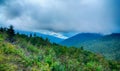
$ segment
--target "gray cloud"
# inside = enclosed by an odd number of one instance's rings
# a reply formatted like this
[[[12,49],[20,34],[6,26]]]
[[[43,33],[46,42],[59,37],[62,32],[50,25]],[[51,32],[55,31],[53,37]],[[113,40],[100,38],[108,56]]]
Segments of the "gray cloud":
[[[2,23],[3,24],[7,26],[11,24],[15,26],[16,29],[23,30],[36,31],[43,30],[47,30],[55,32],[92,32],[103,33],[118,32],[120,31],[119,26],[120,28],[120,25],[116,24],[114,18],[115,20],[113,9],[117,7],[114,7],[112,10],[111,7],[113,7],[108,0],[28,0],[30,1],[26,0],[0,0],[2,1],[0,5],[0,20]]]
[[[0,0],[0,5],[4,5],[5,4],[7,0]]]

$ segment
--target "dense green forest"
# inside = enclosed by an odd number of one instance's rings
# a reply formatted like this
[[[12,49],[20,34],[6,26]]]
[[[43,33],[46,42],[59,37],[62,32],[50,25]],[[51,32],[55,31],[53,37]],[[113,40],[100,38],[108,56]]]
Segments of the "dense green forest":
[[[27,35],[16,33],[14,31],[13,27],[11,26],[8,28],[0,28],[0,71],[119,71],[120,69],[120,62],[118,61],[114,61],[106,60],[103,56],[99,54],[95,54],[90,52],[83,49],[84,47],[79,48],[69,47],[69,48],[65,46],[59,45],[55,43],[50,43],[48,38],[44,39],[40,37],[37,37],[36,34],[27,36]]]
[[[61,44],[64,45],[69,46],[73,46],[78,48],[82,46],[83,46],[84,50],[90,51],[90,52],[102,54],[106,59],[111,60],[118,60],[119,62],[120,58],[120,33],[115,33],[103,35],[94,33],[80,33],[76,35],[67,39],[64,40],[64,42],[63,40]]]
[[[87,41],[77,44],[77,47],[82,46],[83,46],[85,50],[87,50],[97,53],[99,53],[105,56],[106,59],[112,60],[116,60],[120,61],[120,33],[112,33],[114,34],[104,36],[98,39],[94,39],[94,40]]]

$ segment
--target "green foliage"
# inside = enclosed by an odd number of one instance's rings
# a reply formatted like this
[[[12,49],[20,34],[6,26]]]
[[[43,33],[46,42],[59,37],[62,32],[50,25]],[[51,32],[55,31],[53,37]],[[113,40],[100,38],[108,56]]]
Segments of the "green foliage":
[[[112,69],[115,71],[116,71],[120,70],[120,62],[114,61],[109,61],[110,67]]]
[[[28,51],[38,53],[39,51],[39,49],[34,47],[34,46],[29,44],[27,47],[27,49]]]
[[[104,55],[106,59],[111,60],[118,60],[119,62],[120,58],[120,34],[116,35],[115,33],[114,35],[110,35],[102,37],[103,38],[88,41],[83,42],[78,44],[77,47],[82,46],[84,46],[84,50],[87,50],[95,53],[99,53],[103,55],[103,57]]]
[[[120,62],[116,61],[109,61],[105,59],[99,54],[95,54],[88,51],[83,50],[83,47],[79,48],[75,48],[73,47],[67,48],[67,47],[55,44],[51,44],[48,39],[45,40],[36,36],[37,37],[29,37],[25,35],[21,35],[19,34],[15,35],[16,40],[14,44],[6,41],[5,38],[8,38],[5,36],[4,38],[5,32],[4,34],[0,34],[0,71],[116,71],[120,70]]]
[[[93,71],[104,71],[101,69],[103,69],[102,65],[99,65],[99,63],[91,61],[92,62],[88,62],[86,66],[89,67],[87,68]]]
[[[3,39],[3,35],[0,35],[0,41],[4,40]]]
[[[17,70],[17,66],[13,64],[7,63],[5,64],[0,64],[0,71],[16,71]]]

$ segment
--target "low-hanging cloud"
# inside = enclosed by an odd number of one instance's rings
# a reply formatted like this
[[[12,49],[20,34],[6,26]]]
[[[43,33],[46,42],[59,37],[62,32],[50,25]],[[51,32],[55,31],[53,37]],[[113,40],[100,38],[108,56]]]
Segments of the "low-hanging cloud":
[[[38,31],[41,30],[47,30],[55,32],[89,32],[106,33],[120,31],[119,26],[120,28],[120,25],[115,23],[115,22],[114,12],[111,10],[115,9],[110,7],[114,7],[110,5],[110,1],[106,0],[1,0],[0,3],[0,21],[1,25],[5,25],[7,26],[11,24],[12,25],[17,29],[20,30]],[[114,0],[110,0],[112,1]],[[117,8],[116,6],[115,8]]]

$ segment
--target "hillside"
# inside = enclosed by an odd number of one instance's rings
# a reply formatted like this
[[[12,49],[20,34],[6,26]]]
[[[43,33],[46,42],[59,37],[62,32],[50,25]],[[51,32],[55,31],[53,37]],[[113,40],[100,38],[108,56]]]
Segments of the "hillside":
[[[60,44],[68,46],[71,46],[78,47],[78,48],[83,46],[85,50],[86,50],[97,53],[102,54],[106,58],[110,60],[120,60],[120,33],[116,33],[109,35],[105,35],[103,36],[99,34],[89,33],[81,33],[83,34],[78,34],[72,37],[67,39],[60,43]]]
[[[107,60],[102,56],[101,55],[92,53],[88,51],[86,51],[81,48],[77,48],[71,47],[67,48],[67,47],[56,44],[51,44],[47,39],[45,40],[39,37],[29,37],[25,35],[16,34],[14,35],[12,34],[14,30],[10,29],[6,30],[2,30],[0,33],[0,71],[114,71],[112,70],[116,71],[120,70],[120,62],[114,61],[109,61]]]
[[[94,33],[80,33],[76,35],[67,39],[62,41],[60,44],[67,46],[74,46],[78,44],[79,43],[84,42],[90,40],[96,39],[102,37],[102,35]]]
[[[94,52],[99,53],[103,55],[108,59],[116,60],[120,60],[120,34],[119,33],[117,34],[118,33],[115,34],[107,35],[98,39],[97,39],[90,41],[83,42],[78,44],[77,47],[82,46],[83,46],[85,50],[88,50]]]

